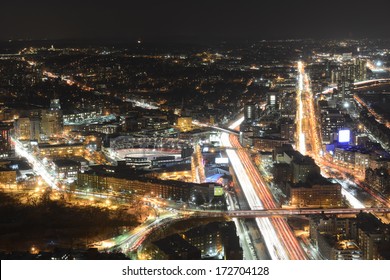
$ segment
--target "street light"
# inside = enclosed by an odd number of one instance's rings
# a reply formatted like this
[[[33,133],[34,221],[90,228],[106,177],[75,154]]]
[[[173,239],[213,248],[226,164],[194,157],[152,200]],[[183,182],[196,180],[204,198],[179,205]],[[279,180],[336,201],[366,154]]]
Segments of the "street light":
[[[37,248],[33,245],[30,249],[31,254],[37,254],[39,252]]]

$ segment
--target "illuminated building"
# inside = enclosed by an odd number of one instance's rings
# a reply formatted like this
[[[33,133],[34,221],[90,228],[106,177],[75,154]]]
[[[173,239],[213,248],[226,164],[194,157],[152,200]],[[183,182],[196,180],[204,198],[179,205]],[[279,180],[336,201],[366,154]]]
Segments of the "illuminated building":
[[[274,109],[278,109],[279,107],[278,93],[274,92],[268,92],[267,95],[267,104],[269,108]]]
[[[148,176],[163,180],[178,180],[186,182],[192,182],[192,176],[191,167],[188,167],[188,165],[182,165],[178,166],[175,166],[171,168],[165,168],[162,170],[154,172],[149,175]]]
[[[349,79],[345,79],[347,78],[344,76],[342,76],[337,85],[338,95],[339,100],[340,100],[343,102],[350,100],[352,97],[353,85],[353,81]]]
[[[317,235],[318,233],[330,235],[338,236],[342,239],[352,239],[353,228],[355,220],[348,218],[339,218],[336,216],[328,217],[322,215],[318,216],[312,216],[310,219],[310,237],[314,243],[317,243]]]
[[[332,183],[320,175],[313,175],[304,182],[300,182],[296,184],[289,184],[287,189],[291,207],[292,206],[299,207],[339,207],[343,206],[343,197],[341,193],[341,185],[337,183]]]
[[[169,128],[169,123],[166,116],[165,115],[161,115],[155,116],[154,115],[150,116],[145,116],[145,115],[138,119],[141,124],[141,128],[149,129],[152,130],[156,130],[165,129]]]
[[[321,253],[326,259],[335,260],[357,260],[362,259],[362,251],[353,239],[356,231],[355,224],[356,224],[355,219],[347,218],[327,217],[322,215],[320,216],[313,216],[310,220],[310,238]]]
[[[367,80],[367,61],[362,59],[357,58],[357,59],[354,60],[355,73],[354,78],[355,81],[362,81]]]
[[[0,186],[3,187],[15,187],[16,185],[16,170],[13,170],[8,168],[0,167]]]
[[[177,165],[190,163],[190,157],[186,158],[187,159],[182,158],[178,158],[174,155],[168,155],[162,156],[154,155],[148,155],[147,157],[143,156],[133,156],[129,155],[125,157],[126,166],[127,165],[134,168],[147,168],[151,169],[156,168],[163,168]]]
[[[84,111],[82,112],[78,112],[66,114],[63,115],[63,120],[64,124],[75,124],[84,123],[88,121],[97,121],[101,115],[101,114],[96,111]]]
[[[193,150],[192,148],[175,149],[151,147],[145,148],[124,149],[112,150],[107,152],[108,155],[119,163],[124,163],[128,166],[138,169],[151,169],[162,168],[190,163]]]
[[[67,159],[57,159],[53,160],[53,165],[54,171],[57,175],[57,179],[76,179],[77,177],[77,173],[80,171],[81,165],[79,162],[73,160]]]
[[[345,127],[345,116],[338,110],[333,109],[329,109],[327,110],[323,110],[321,124],[321,128],[322,140],[324,144],[329,144],[333,142],[334,138],[334,134],[338,132],[341,128]]]
[[[309,185],[302,183],[298,184],[290,187],[289,191],[290,193],[290,205],[296,207],[341,207],[342,203],[341,186],[337,184],[319,185]]]
[[[63,115],[60,104],[59,99],[52,99],[51,102],[49,110],[42,110],[41,115],[41,129],[42,133],[46,135],[48,137],[54,137],[59,135],[62,134],[63,130]]]
[[[376,217],[371,214],[364,213],[360,213],[357,218],[357,241],[359,245],[363,252],[363,259],[368,260],[378,259],[379,257],[378,252],[378,248],[379,244],[383,241],[385,237],[383,229],[383,225]]]
[[[249,103],[244,106],[244,117],[246,122],[250,122],[254,121],[257,117],[257,109],[255,104],[253,103]]]
[[[277,137],[267,136],[263,136],[265,137],[253,137],[249,139],[253,142],[249,145],[254,147],[253,148],[258,150],[261,151],[272,151],[279,147],[283,146],[284,144],[288,144],[289,140]]]
[[[356,146],[350,146],[346,147],[339,147],[335,148],[334,157],[334,163],[341,166],[360,172],[364,172],[366,168],[369,168],[370,156],[369,152],[367,149]]]
[[[234,222],[229,222],[223,223],[216,222],[194,228],[182,234],[182,238],[189,242],[192,245],[200,250],[202,258],[233,259],[243,259],[243,253],[239,243],[239,239],[236,233],[236,228]]]
[[[192,117],[178,117],[177,124],[177,125],[180,130],[180,131],[184,132],[192,130],[193,125],[192,124]]]
[[[62,157],[79,156],[83,156],[84,152],[84,146],[85,145],[76,143],[74,144],[57,144],[53,145],[47,144],[39,144],[38,147],[38,153],[40,157]]]
[[[18,140],[30,140],[31,138],[31,130],[30,119],[28,118],[20,118],[16,119],[14,124],[15,130],[15,136],[16,136]]]
[[[254,136],[253,128],[251,125],[244,123],[243,122],[240,126],[240,130],[239,139],[241,144],[245,147],[249,147],[253,145],[253,134]]]
[[[372,188],[383,194],[390,194],[390,176],[389,169],[385,168],[381,168],[373,170],[374,169],[368,168],[365,172],[365,182]]]
[[[10,132],[11,126],[0,122],[0,158],[5,158],[9,156],[10,155],[11,147],[11,139]]]
[[[334,84],[343,79],[342,78],[342,77],[353,82],[362,81],[367,80],[367,61],[363,59],[357,58],[356,58],[352,60],[352,58],[348,58],[349,61],[344,61],[342,65],[339,68],[332,71],[332,77],[331,82]]]
[[[58,111],[54,110],[42,110],[41,127],[42,133],[44,134],[48,137],[52,137],[60,135],[62,133],[63,127],[62,113],[59,109]]]
[[[106,134],[112,134],[117,133],[119,129],[119,125],[117,124],[90,124],[85,127],[85,131],[92,132],[96,132]]]
[[[280,135],[282,139],[286,139],[290,141],[288,142],[293,142],[294,140],[294,135],[296,128],[293,120],[289,119],[286,119],[280,123]]]
[[[166,199],[179,200],[186,202],[201,203],[207,203],[223,201],[223,197],[218,190],[220,187],[214,184],[198,184],[167,180],[162,180],[140,176],[140,174],[145,173],[126,168],[109,166],[93,166],[92,169],[83,173],[78,173],[78,184],[81,189],[89,189],[95,192],[108,192],[112,191],[129,194],[144,196],[144,195]]]
[[[338,241],[336,237],[331,235],[323,234],[318,234],[318,249],[322,256],[329,260],[361,260],[363,257],[362,251],[356,243],[355,241],[351,240],[340,240]]]

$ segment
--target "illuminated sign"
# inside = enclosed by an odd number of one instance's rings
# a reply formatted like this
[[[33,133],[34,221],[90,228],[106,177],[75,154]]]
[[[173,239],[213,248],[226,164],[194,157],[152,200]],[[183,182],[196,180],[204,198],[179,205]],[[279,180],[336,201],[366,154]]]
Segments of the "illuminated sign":
[[[349,129],[343,129],[345,130],[340,130],[338,134],[338,142],[341,143],[348,143],[350,142],[351,134]]]
[[[224,192],[223,188],[219,186],[215,186],[217,187],[214,187],[214,196],[223,196]]]
[[[228,164],[229,161],[228,158],[215,158],[215,163],[218,164]]]

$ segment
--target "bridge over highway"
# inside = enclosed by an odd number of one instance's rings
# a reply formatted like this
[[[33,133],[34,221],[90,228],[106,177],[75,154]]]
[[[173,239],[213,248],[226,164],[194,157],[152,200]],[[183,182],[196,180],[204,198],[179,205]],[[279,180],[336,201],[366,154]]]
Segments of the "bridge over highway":
[[[376,79],[368,80],[357,82],[354,83],[354,89],[361,89],[366,87],[370,87],[372,86],[388,84],[390,83],[390,79],[388,78],[385,78],[381,79]],[[317,94],[328,94],[332,92],[333,92],[333,90],[337,88],[337,86],[333,86]]]
[[[282,216],[305,215],[328,214],[358,214],[363,212],[368,213],[374,212],[375,213],[390,213],[390,208],[381,208],[375,207],[377,208],[296,208],[292,209],[280,208],[271,209],[251,210],[220,211],[195,211],[192,215],[199,217],[220,217],[243,218],[257,218],[261,217]]]

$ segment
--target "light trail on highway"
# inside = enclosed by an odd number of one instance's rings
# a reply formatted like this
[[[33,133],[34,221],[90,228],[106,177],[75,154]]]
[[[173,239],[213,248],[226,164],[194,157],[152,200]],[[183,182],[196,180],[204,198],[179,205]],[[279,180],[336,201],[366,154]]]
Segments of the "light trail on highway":
[[[221,139],[222,145],[228,148],[235,148],[235,150],[231,149],[226,150],[228,156],[249,205],[252,210],[258,210],[263,209],[276,208],[276,204],[273,199],[272,195],[266,185],[247,153],[241,146],[236,137],[222,132]],[[307,257],[294,235],[291,229],[283,218],[276,217],[274,218],[255,218],[256,222],[262,234],[268,251],[272,259],[286,260],[287,259],[307,259]],[[229,129],[235,129],[244,119],[240,118],[229,127]]]

